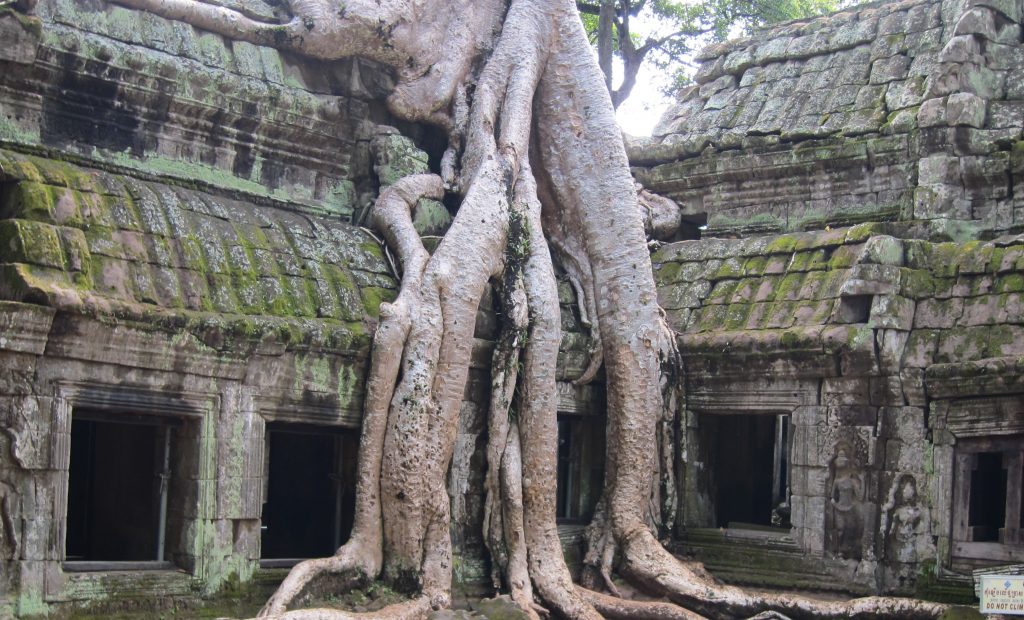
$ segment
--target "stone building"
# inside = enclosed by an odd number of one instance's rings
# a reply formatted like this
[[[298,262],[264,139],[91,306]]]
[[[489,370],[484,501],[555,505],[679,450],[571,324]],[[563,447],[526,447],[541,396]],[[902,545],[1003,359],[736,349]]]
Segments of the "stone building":
[[[40,0],[32,18],[0,7],[0,428],[0,617],[194,603],[204,598],[274,583],[297,558],[328,554],[348,533],[364,374],[379,302],[395,295],[397,281],[390,257],[360,223],[380,187],[439,158],[436,132],[394,122],[382,103],[392,78],[365,60],[318,62],[238,42],[99,1]],[[678,426],[678,550],[698,556],[722,579],[744,583],[970,598],[972,568],[1024,562],[1021,499],[1024,438],[1024,55],[1021,0],[908,0],[781,26],[706,50],[696,79],[650,140],[630,144],[636,178],[681,206],[685,225],[652,255],[661,298],[685,358]],[[600,383],[572,386],[587,363],[588,340],[564,283],[560,392],[559,515],[569,558],[602,484],[603,392]],[[487,564],[479,530],[490,341],[496,333],[492,302],[484,299],[451,478],[457,577],[467,593],[486,583]],[[444,204],[417,205],[416,225],[425,238],[442,234],[449,217]],[[271,18],[274,2],[247,0],[247,9]]]
[[[681,548],[690,548],[721,576],[746,582],[941,596],[969,584],[972,568],[1019,563],[1024,559],[1021,464],[1024,442],[1024,308],[1021,304],[1024,262],[1024,57],[1021,1],[912,1],[878,3],[816,20],[790,23],[705,49],[693,86],[683,90],[650,139],[630,145],[635,174],[648,188],[679,202],[690,240],[665,246],[652,255],[661,297],[686,358]]]

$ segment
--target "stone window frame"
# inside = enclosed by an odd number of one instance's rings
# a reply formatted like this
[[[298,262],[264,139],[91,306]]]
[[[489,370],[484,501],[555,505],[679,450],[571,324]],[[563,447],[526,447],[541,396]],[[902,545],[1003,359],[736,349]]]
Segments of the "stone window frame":
[[[998,443],[1007,438],[1024,435],[1024,393],[984,397],[962,398],[934,401],[930,407],[929,424],[933,434],[935,477],[935,497],[940,498],[933,507],[933,517],[942,550],[940,561],[944,566],[956,571],[963,568],[974,569],[978,563],[993,564],[1024,561],[1024,545],[1006,545],[996,542],[971,542],[963,540],[968,498],[961,483],[966,465],[963,455],[983,451],[987,440]],[[963,521],[963,528],[957,522],[961,516]]]
[[[951,553],[954,559],[985,560],[1008,562],[1024,562],[1024,540],[1021,536],[1020,522],[1022,506],[1021,488],[1024,465],[1024,443],[1020,435],[1007,437],[985,437],[960,439],[954,452],[954,465],[953,524]],[[976,455],[993,452],[1002,453],[1007,471],[1007,488],[1004,529],[1010,540],[998,541],[969,541],[968,527],[971,473]]]
[[[315,424],[308,421],[298,422],[302,417],[292,414],[269,419],[260,414],[261,424],[259,437],[262,441],[258,458],[261,464],[259,489],[253,488],[249,496],[255,498],[258,491],[258,502],[259,512],[255,515],[260,521],[261,530],[263,525],[262,509],[269,498],[269,469],[273,453],[270,447],[272,433],[281,432],[299,432],[316,430],[331,434],[334,442],[334,466],[330,476],[339,476],[343,469],[342,459],[346,458],[342,445],[345,440],[353,440],[357,455],[361,438],[361,428],[348,423],[342,424]],[[260,569],[273,569],[290,568],[299,562],[312,558],[304,557],[272,558],[263,557],[262,539],[258,563]],[[332,519],[332,525],[335,529],[335,548],[341,547],[340,531],[344,518],[341,511],[339,488],[334,498],[335,504],[335,512]],[[358,476],[358,462],[352,464],[353,484]]]
[[[217,393],[207,393],[172,391],[155,388],[72,381],[61,381],[56,386],[51,419],[52,425],[51,461],[57,488],[55,494],[54,517],[56,528],[56,558],[60,572],[73,580],[87,579],[96,574],[108,575],[118,572],[101,570],[82,572],[64,571],[67,518],[72,415],[76,407],[115,412],[129,410],[134,413],[188,421],[198,425],[198,482],[194,500],[195,517],[189,521],[201,521],[207,518],[217,476],[215,451],[210,448],[215,430],[216,413],[220,410],[221,398]],[[196,533],[184,540],[185,551],[195,560],[190,567],[175,566],[172,571],[187,578],[200,578],[205,574],[204,557],[200,533],[203,527],[183,527]],[[154,571],[163,567],[154,562]]]
[[[698,394],[688,393],[688,402],[682,413],[681,439],[691,460],[697,455],[698,430],[701,418],[708,416],[721,416],[734,414],[775,416],[777,422],[783,416],[787,417],[788,433],[786,444],[788,473],[785,494],[791,510],[795,510],[792,487],[795,477],[807,475],[806,469],[812,464],[795,458],[794,449],[806,442],[807,428],[824,422],[826,407],[818,405],[819,383],[817,379],[800,378],[780,386],[766,385],[747,379],[724,375]],[[801,504],[801,514],[791,516],[790,526],[778,532],[762,532],[755,530],[731,530],[732,538],[738,541],[743,540],[745,532],[754,532],[755,539],[803,540],[805,526]],[[686,494],[695,492],[683,475],[678,491],[680,495],[680,524],[691,523],[691,515],[685,514]],[[824,535],[801,544],[805,551],[819,555],[823,549]],[[718,530],[717,526],[702,526],[695,529]],[[684,461],[683,470],[692,467]]]
[[[281,424],[323,428],[335,432],[354,432],[358,449],[361,438],[363,406],[361,395],[354,402],[339,404],[337,393],[304,389],[275,391],[271,393],[252,393],[248,395],[249,403],[242,403],[241,411],[253,413],[247,416],[248,429],[245,444],[246,458],[239,473],[241,506],[241,514],[236,516],[250,520],[262,526],[262,507],[268,496],[269,470],[269,433],[266,426]],[[284,560],[263,558],[258,527],[253,552],[253,562],[259,571],[277,571],[286,570],[296,563],[294,558]],[[219,506],[218,513],[227,513],[227,506]]]

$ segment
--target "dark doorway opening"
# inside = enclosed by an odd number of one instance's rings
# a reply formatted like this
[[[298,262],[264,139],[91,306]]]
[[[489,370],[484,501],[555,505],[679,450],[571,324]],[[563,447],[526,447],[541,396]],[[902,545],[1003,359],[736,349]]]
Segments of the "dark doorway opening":
[[[172,418],[123,414],[114,415],[99,411],[76,411],[72,414],[65,549],[66,569],[119,568],[114,563],[163,562],[166,542],[168,490],[171,473],[171,445],[178,421]]]
[[[604,434],[605,418],[601,416],[560,415],[558,417],[558,443],[556,517],[559,523],[582,523],[589,522],[603,486],[604,470],[605,438]]]
[[[1003,465],[1003,454],[999,452],[981,452],[976,455],[976,465],[970,476],[970,499],[968,517],[971,540],[975,542],[1000,542],[1000,530],[1005,526],[1007,490],[1007,471]]]
[[[267,486],[262,516],[261,556],[265,566],[293,563],[298,559],[329,556],[349,538],[354,513],[355,469],[357,450],[357,437],[355,433],[300,425],[271,423],[267,425]]]
[[[702,417],[701,422],[705,446],[709,448],[715,514],[718,527],[741,527],[745,525],[772,526],[772,510],[782,501],[789,500],[785,489],[788,483],[788,456],[785,450],[786,441],[779,443],[779,437],[788,438],[786,433],[777,433],[777,417],[773,415],[719,415]]]

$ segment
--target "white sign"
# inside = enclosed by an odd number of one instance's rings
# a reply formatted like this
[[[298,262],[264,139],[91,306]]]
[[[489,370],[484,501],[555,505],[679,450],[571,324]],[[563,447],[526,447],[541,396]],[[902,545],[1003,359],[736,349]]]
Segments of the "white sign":
[[[1024,576],[1016,575],[981,575],[980,612],[984,614],[1003,614],[1024,615]]]

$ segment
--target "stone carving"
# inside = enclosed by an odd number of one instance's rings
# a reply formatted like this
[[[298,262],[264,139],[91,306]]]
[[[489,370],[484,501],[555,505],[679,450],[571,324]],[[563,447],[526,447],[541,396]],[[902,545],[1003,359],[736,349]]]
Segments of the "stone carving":
[[[860,560],[862,556],[863,510],[865,483],[862,468],[853,446],[845,441],[840,441],[835,448],[834,456],[830,463],[829,502],[826,517],[826,549],[839,556],[848,559]]]
[[[922,525],[922,512],[919,506],[917,483],[913,475],[905,474],[897,479],[890,489],[888,500],[882,509],[880,531],[884,545],[884,558],[890,563],[901,563],[908,564],[917,562],[916,539]]]
[[[14,462],[24,469],[43,469],[49,465],[47,436],[49,432],[48,417],[40,407],[39,399],[31,396],[15,398],[11,407],[9,426],[3,430],[10,440],[10,449]]]
[[[17,519],[15,514],[17,502],[17,495],[13,488],[6,483],[0,481],[0,560],[13,560],[19,558],[19,551],[18,536],[16,528]]]

